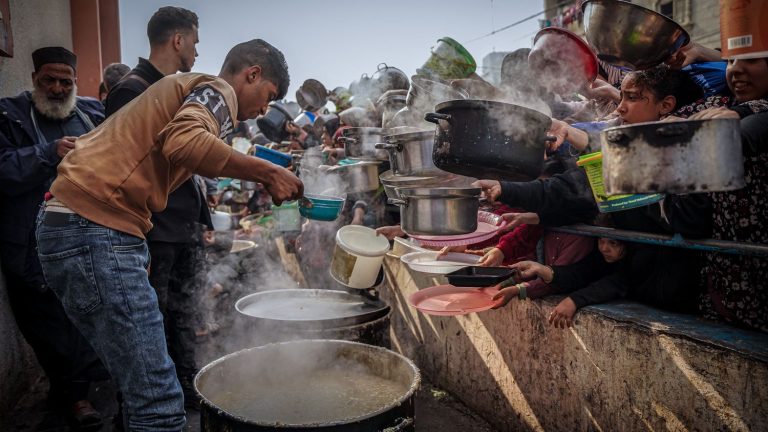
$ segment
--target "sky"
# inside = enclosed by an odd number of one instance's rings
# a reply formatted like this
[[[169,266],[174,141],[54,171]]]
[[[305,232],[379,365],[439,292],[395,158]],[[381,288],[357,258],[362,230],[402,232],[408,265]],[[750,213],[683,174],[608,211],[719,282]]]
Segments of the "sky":
[[[462,43],[475,58],[480,69],[483,56],[494,51],[511,51],[518,48],[531,46],[532,39],[539,26],[537,17],[495,35],[472,41],[495,30],[542,11],[544,1],[504,0],[388,0],[375,2],[366,0],[328,0],[322,1],[292,0],[219,0],[215,1],[193,0],[159,1],[155,0],[121,0],[120,5],[120,25],[122,62],[132,67],[136,65],[138,57],[148,57],[149,47],[146,35],[146,24],[153,13],[161,6],[174,5],[194,11],[199,16],[199,53],[192,71],[217,74],[228,50],[237,43],[257,38],[264,39],[282,51],[288,63],[291,80],[287,98],[292,100],[298,86],[307,78],[317,79],[330,90],[338,86],[346,87],[364,73],[372,76],[381,62],[399,68],[410,76],[429,58],[430,49],[440,37],[449,36]]]

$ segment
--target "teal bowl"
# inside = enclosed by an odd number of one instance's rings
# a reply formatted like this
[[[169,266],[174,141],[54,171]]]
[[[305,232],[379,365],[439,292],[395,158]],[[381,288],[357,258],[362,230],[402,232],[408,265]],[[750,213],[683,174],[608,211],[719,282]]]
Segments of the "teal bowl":
[[[299,202],[299,211],[302,216],[312,220],[327,221],[333,221],[337,219],[341,213],[345,201],[343,198],[320,195],[306,194]]]

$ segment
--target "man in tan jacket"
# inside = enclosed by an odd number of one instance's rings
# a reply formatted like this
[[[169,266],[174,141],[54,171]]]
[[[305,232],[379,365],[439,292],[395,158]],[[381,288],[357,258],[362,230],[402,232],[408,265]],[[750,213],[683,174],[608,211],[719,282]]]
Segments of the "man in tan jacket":
[[[149,256],[144,236],[151,229],[150,214],[164,209],[169,193],[195,173],[208,177],[224,176],[263,183],[276,204],[303,196],[303,184],[290,171],[266,161],[234,152],[222,140],[240,120],[252,118],[264,112],[268,102],[285,96],[289,82],[287,66],[281,52],[262,40],[252,40],[235,46],[228,54],[218,77],[196,73],[174,74],[160,80],[93,131],[79,138],[74,149],[59,165],[58,177],[51,187],[52,198],[47,201],[38,218],[38,251],[46,280],[61,301],[67,313],[99,355],[124,395],[125,423],[130,431],[180,431],[185,423],[182,392],[166,347],[162,318],[155,293],[148,281]]]

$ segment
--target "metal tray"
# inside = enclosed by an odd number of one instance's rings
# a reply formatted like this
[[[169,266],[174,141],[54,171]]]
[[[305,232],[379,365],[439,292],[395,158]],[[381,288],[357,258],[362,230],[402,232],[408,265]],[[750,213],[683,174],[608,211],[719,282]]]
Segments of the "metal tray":
[[[512,277],[518,271],[514,269],[505,267],[491,267],[469,266],[447,274],[446,276],[450,284],[455,286],[478,287],[486,287],[498,284]]]

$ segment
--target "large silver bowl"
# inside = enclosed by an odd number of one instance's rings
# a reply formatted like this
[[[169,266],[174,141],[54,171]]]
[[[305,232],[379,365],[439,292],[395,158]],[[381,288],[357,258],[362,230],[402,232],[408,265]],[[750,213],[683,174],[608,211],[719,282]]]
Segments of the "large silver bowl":
[[[665,16],[656,12],[628,2],[613,0],[587,0],[582,6],[586,39],[595,50],[599,58],[608,63],[637,70],[647,69],[658,65],[690,41],[690,36],[679,24]]]

